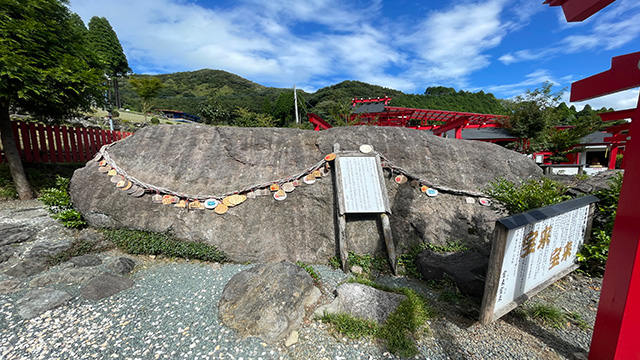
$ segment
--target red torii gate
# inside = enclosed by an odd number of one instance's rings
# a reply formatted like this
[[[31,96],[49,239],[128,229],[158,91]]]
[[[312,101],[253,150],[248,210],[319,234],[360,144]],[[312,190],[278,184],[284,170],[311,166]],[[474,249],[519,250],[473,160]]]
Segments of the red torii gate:
[[[638,340],[640,332],[640,268],[640,212],[636,209],[640,199],[640,158],[640,141],[628,141],[625,155],[628,159],[609,252],[589,356],[590,359],[640,359]],[[640,86],[640,52],[613,57],[610,70],[573,83],[571,90],[571,101],[581,101]],[[613,2],[613,0],[546,0],[551,6],[562,5],[568,21],[581,21]],[[640,134],[640,95],[636,109],[624,110],[624,117],[631,117],[632,121],[629,126],[630,133]]]

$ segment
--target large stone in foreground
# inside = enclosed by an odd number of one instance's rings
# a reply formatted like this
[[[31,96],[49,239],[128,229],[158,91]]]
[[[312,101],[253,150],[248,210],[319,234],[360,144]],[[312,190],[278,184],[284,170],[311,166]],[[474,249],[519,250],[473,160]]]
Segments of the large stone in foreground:
[[[441,280],[445,278],[445,275],[449,276],[460,290],[463,294],[476,298],[481,299],[484,292],[485,281],[488,265],[488,257],[482,255],[472,251],[466,251],[447,253],[437,253],[427,249],[421,252],[416,258],[416,267],[421,274],[424,280]]]
[[[342,150],[357,151],[362,144],[370,144],[394,164],[422,179],[452,189],[479,191],[498,176],[513,180],[541,176],[541,170],[534,162],[522,155],[493,144],[436,137],[428,132],[409,129],[368,126],[342,127],[319,132],[298,129],[213,127],[194,125],[166,126],[162,125],[145,128],[109,148],[109,154],[119,167],[140,181],[180,193],[196,195],[220,195],[296,175],[331,154],[333,143],[339,143]],[[170,231],[179,238],[215,245],[234,261],[264,262],[285,260],[324,263],[336,253],[332,175],[318,180],[314,185],[303,185],[287,195],[286,201],[275,201],[272,196],[257,197],[231,209],[225,215],[217,215],[212,211],[190,211],[171,206],[152,203],[150,194],[137,199],[116,188],[107,175],[97,171],[98,163],[91,160],[86,167],[76,171],[71,181],[71,194],[74,205],[91,225],[98,227],[123,227],[160,232]],[[441,191],[438,197],[429,198],[407,182],[398,186],[385,170],[391,210],[390,222],[397,251],[402,254],[419,241],[444,245],[448,239],[459,239],[486,247],[487,252],[497,214],[489,208],[466,202],[466,197]],[[385,245],[375,216],[350,215],[347,220],[347,248],[358,253],[384,253]]]
[[[337,295],[333,302],[327,305],[318,308],[314,314],[319,317],[326,313],[330,314],[345,313],[355,317],[376,322],[379,324],[384,324],[391,313],[395,311],[400,302],[406,298],[404,295],[382,291],[359,283],[348,283],[339,286],[336,290]]]
[[[109,297],[129,288],[133,286],[134,282],[130,279],[106,273],[100,275],[95,277],[87,282],[80,291],[83,297],[92,300],[100,300],[104,298]]]
[[[47,288],[45,289],[40,289],[34,290],[26,294],[23,298],[18,301],[18,314],[24,318],[29,319],[33,318],[49,310],[57,307],[67,302],[73,298],[65,291]]]
[[[219,303],[219,318],[227,326],[235,330],[242,336],[254,336],[259,337],[268,342],[273,342],[281,340],[301,325],[305,312],[304,306],[309,305],[318,299],[320,294],[318,289],[314,287],[311,277],[301,268],[289,262],[274,263],[258,265],[234,275],[226,285]]]

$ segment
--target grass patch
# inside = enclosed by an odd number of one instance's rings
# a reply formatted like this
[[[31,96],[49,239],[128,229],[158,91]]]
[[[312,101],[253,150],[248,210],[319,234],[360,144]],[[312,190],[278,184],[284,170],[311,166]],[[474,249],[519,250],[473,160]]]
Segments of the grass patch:
[[[536,303],[527,310],[528,315],[532,318],[538,321],[547,326],[550,326],[554,328],[561,329],[564,327],[566,319],[565,313],[560,309],[556,307],[544,304]]]
[[[140,255],[162,255],[168,257],[174,257],[188,259],[194,259],[213,262],[225,262],[227,259],[225,254],[220,251],[214,246],[202,243],[183,241],[172,238],[169,234],[125,229],[102,229],[101,231],[107,239],[111,241],[124,251],[131,254]]]
[[[76,169],[84,167],[86,163],[29,163],[23,162],[23,166],[29,183],[34,191],[36,196],[40,196],[45,189],[56,187],[57,176],[70,179]],[[18,199],[18,195],[7,163],[2,163],[0,166],[0,200],[7,200]]]
[[[357,318],[347,314],[339,313],[341,314],[325,314],[319,319],[325,323],[331,324],[333,330],[352,339],[358,339],[368,337],[377,337],[380,329],[376,322]]]
[[[313,280],[314,284],[318,285],[320,280],[320,275],[309,265],[301,261],[297,261],[295,264],[303,269],[310,275]]]
[[[390,268],[387,259],[379,257],[375,257],[368,254],[360,255],[353,252],[348,252],[348,262],[350,266],[360,266],[366,274],[372,270],[375,270],[379,272],[386,272],[390,271]]]
[[[58,253],[52,256],[49,256],[47,262],[50,266],[54,266],[69,260],[73,257],[83,255],[91,252],[95,250],[95,244],[91,242],[84,240],[80,239],[76,239],[72,241],[69,249],[63,252]]]
[[[46,205],[53,218],[61,222],[65,227],[74,228],[82,228],[87,225],[82,216],[82,214],[73,208],[68,190],[70,179],[56,175],[56,186],[43,190],[39,200]]]
[[[323,322],[331,324],[334,330],[353,339],[365,337],[373,337],[383,340],[390,352],[403,357],[410,357],[419,353],[415,342],[426,330],[425,325],[427,320],[434,316],[434,312],[429,305],[426,299],[413,290],[401,287],[392,288],[361,277],[353,277],[347,282],[363,284],[384,291],[399,293],[406,297],[390,315],[384,325],[380,326],[373,322],[355,318],[346,314],[325,314],[320,318]]]

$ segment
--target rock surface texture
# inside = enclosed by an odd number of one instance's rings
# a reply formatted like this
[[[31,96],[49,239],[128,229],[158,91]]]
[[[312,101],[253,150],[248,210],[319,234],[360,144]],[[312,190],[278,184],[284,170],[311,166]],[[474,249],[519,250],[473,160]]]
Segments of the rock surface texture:
[[[452,189],[479,191],[497,176],[512,180],[541,177],[541,171],[532,161],[517,153],[492,144],[436,137],[426,131],[368,126],[341,127],[319,132],[295,129],[267,128],[219,128],[204,126],[162,126],[144,128],[108,149],[113,161],[129,175],[143,182],[184,194],[201,195],[220,195],[297,174],[314,165],[332,151],[333,143],[339,143],[342,151],[357,151],[362,144],[369,144],[394,164],[422,179]],[[334,201],[332,175],[317,180],[313,185],[303,185],[288,193],[286,201],[275,201],[271,195],[250,199],[220,216],[209,210],[190,211],[172,206],[152,203],[150,193],[140,198],[133,197],[115,187],[108,176],[97,171],[98,163],[91,161],[86,167],[75,172],[71,182],[71,194],[74,205],[91,225],[140,229],[159,232],[170,231],[177,237],[215,245],[232,260],[262,262],[286,260],[321,264],[336,254]],[[488,207],[466,203],[466,197],[442,192],[436,197],[428,197],[408,183],[398,185],[385,169],[386,183],[392,213],[390,220],[397,251],[402,254],[418,241],[443,244],[449,239],[464,239],[488,247],[497,214]],[[376,216],[353,215],[347,217],[347,248],[358,253],[383,253],[385,248]]]
[[[274,263],[258,265],[234,275],[226,285],[219,303],[219,318],[227,326],[235,330],[243,337],[250,336],[259,337],[268,342],[275,342],[283,339],[300,326],[305,314],[305,306],[316,302],[320,296],[320,292],[313,284],[311,277],[301,268],[289,262]]]
[[[489,258],[475,252],[469,251],[450,253],[437,253],[427,249],[421,252],[416,259],[416,267],[421,274],[424,280],[443,280],[446,274],[454,281],[462,293],[469,296],[481,299],[484,292],[485,279],[488,265]]]
[[[389,316],[406,297],[404,295],[382,291],[362,284],[354,283],[348,283],[339,286],[336,290],[337,295],[333,302],[327,305],[319,307],[314,314],[321,317],[324,313],[336,314],[334,313],[346,313],[355,317],[376,322],[379,324],[384,324]]]

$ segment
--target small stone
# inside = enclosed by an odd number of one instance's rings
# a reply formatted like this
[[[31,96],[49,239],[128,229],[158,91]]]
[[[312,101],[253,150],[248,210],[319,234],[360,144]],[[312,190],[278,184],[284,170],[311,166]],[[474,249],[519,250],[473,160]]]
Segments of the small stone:
[[[20,284],[18,281],[10,280],[6,280],[4,281],[0,281],[0,294],[6,294],[11,293],[16,291],[20,288]]]
[[[73,298],[70,295],[64,291],[53,289],[37,289],[39,290],[34,290],[26,294],[23,298],[18,301],[18,314],[24,318],[30,319],[39,315],[49,310],[57,307],[67,302]]]
[[[130,279],[125,278],[106,273],[104,273],[88,281],[80,291],[83,297],[92,300],[99,300],[113,295],[129,288],[133,286],[134,282]]]
[[[222,265],[219,263],[218,262],[211,264],[210,267],[213,271],[218,271],[222,269]]]
[[[288,347],[289,347],[297,343],[299,339],[299,335],[298,331],[294,330],[288,336],[285,341],[285,346]]]
[[[353,265],[352,267],[351,265],[351,272],[357,274],[363,274],[363,269],[362,267],[357,265]]]
[[[96,266],[102,264],[102,260],[99,257],[95,255],[91,255],[87,254],[88,255],[83,255],[74,257],[69,260],[71,262],[76,266],[79,267]]]
[[[43,271],[48,267],[46,258],[30,258],[21,261],[11,267],[5,271],[5,274],[11,276],[15,277],[22,278],[28,277],[34,275]]]
[[[153,260],[154,259],[156,259],[156,256],[154,255],[149,255],[149,258]]]
[[[135,261],[129,258],[125,257],[121,257],[109,263],[107,267],[116,274],[123,275],[130,273],[134,269],[136,265]]]

